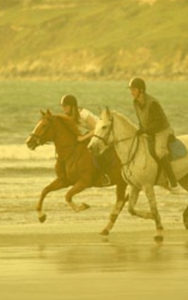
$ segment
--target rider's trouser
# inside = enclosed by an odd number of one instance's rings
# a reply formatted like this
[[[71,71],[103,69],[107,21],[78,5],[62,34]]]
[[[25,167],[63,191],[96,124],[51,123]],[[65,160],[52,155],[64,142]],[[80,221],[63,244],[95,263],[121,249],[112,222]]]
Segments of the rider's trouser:
[[[172,187],[176,187],[177,185],[177,181],[172,168],[171,164],[167,155],[163,157],[160,161],[161,164],[169,180]]]
[[[160,161],[164,156],[168,155],[169,152],[168,147],[168,142],[169,136],[174,134],[173,130],[169,127],[155,134],[155,150],[156,154]]]
[[[170,135],[174,134],[173,130],[170,127],[166,128],[166,129],[155,134],[155,148],[156,154],[159,159],[162,166],[169,180],[172,187],[178,186],[177,185],[177,181],[175,176],[170,162],[168,156],[169,152],[168,147],[168,140]]]

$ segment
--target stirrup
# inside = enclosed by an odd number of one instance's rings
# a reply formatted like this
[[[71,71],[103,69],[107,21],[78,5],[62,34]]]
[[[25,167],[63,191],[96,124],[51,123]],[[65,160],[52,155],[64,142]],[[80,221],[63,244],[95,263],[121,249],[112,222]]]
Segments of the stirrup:
[[[105,186],[109,186],[111,183],[110,177],[106,174],[103,174],[102,177],[102,185]]]

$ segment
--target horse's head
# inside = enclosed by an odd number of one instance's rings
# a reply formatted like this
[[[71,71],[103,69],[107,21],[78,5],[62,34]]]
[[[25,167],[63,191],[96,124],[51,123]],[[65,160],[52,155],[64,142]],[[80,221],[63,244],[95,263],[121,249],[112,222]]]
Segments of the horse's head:
[[[88,147],[95,155],[99,155],[103,153],[113,142],[113,136],[112,132],[113,126],[113,118],[112,114],[108,108],[107,108],[102,112],[101,117],[98,121],[95,128],[94,135],[88,145]]]
[[[51,124],[52,122],[53,117],[52,113],[48,110],[45,112],[41,111],[42,118],[39,121],[30,135],[27,139],[26,142],[27,146],[32,150],[33,150],[40,145],[42,145],[49,141],[51,141],[53,133]]]

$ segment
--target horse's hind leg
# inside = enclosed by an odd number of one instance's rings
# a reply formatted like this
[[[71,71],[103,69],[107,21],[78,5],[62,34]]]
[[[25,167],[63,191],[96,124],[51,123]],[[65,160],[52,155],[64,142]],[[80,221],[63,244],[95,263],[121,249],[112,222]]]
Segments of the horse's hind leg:
[[[89,205],[88,205],[84,203],[80,204],[82,205],[77,205],[72,201],[72,197],[76,194],[80,193],[82,191],[89,186],[87,185],[89,184],[87,184],[82,181],[78,181],[67,193],[65,196],[66,201],[69,205],[75,212],[79,212],[88,208],[89,208]]]
[[[135,208],[135,206],[137,202],[139,194],[139,189],[137,189],[137,188],[133,186],[129,186],[130,190],[129,195],[128,210],[131,215],[134,215],[144,218],[144,216],[140,215]]]
[[[39,220],[40,222],[44,222],[46,219],[46,215],[42,212],[42,208],[44,200],[48,193],[50,193],[52,191],[58,190],[62,188],[67,186],[61,178],[58,178],[44,188],[41,193],[39,201],[37,207],[38,214]]]
[[[140,211],[135,209],[136,202],[138,198],[139,193],[139,189],[133,186],[131,186],[131,190],[129,200],[129,204],[128,209],[131,214],[134,215],[138,216],[145,219],[154,219],[156,224],[157,230],[157,234],[155,238],[156,241],[160,241],[163,239],[162,232],[163,229],[157,207],[156,202],[154,191],[152,186],[145,186],[144,189],[147,199],[148,198],[151,211],[151,212],[144,211]]]
[[[153,219],[153,216],[151,212],[135,209],[135,206],[137,202],[140,190],[136,187],[134,186],[130,186],[130,192],[129,197],[128,210],[130,214],[137,216],[141,218],[148,219]]]
[[[157,231],[157,235],[155,236],[155,240],[158,241],[162,241],[163,239],[163,227],[161,221],[160,215],[158,211],[156,200],[155,193],[153,188],[154,187],[149,185],[144,188],[144,189],[146,196],[149,201],[149,205],[150,205],[151,212],[155,221]]]
[[[127,186],[123,180],[122,183],[117,185],[116,188],[116,203],[110,215],[110,219],[108,223],[101,233],[103,235],[108,235],[111,230],[113,227],[117,219],[125,204],[128,200],[128,195],[125,195],[126,186]]]

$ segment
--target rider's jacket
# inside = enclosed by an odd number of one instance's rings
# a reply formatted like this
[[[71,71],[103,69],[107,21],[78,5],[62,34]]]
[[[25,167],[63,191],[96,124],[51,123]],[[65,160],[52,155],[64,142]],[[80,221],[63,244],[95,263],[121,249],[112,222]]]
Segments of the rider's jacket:
[[[136,100],[134,100],[134,105],[139,122],[140,129],[144,132],[148,134],[153,135],[170,127],[169,121],[168,120],[161,106],[157,100],[151,96],[145,93],[144,98],[144,103],[141,107],[140,103]]]

